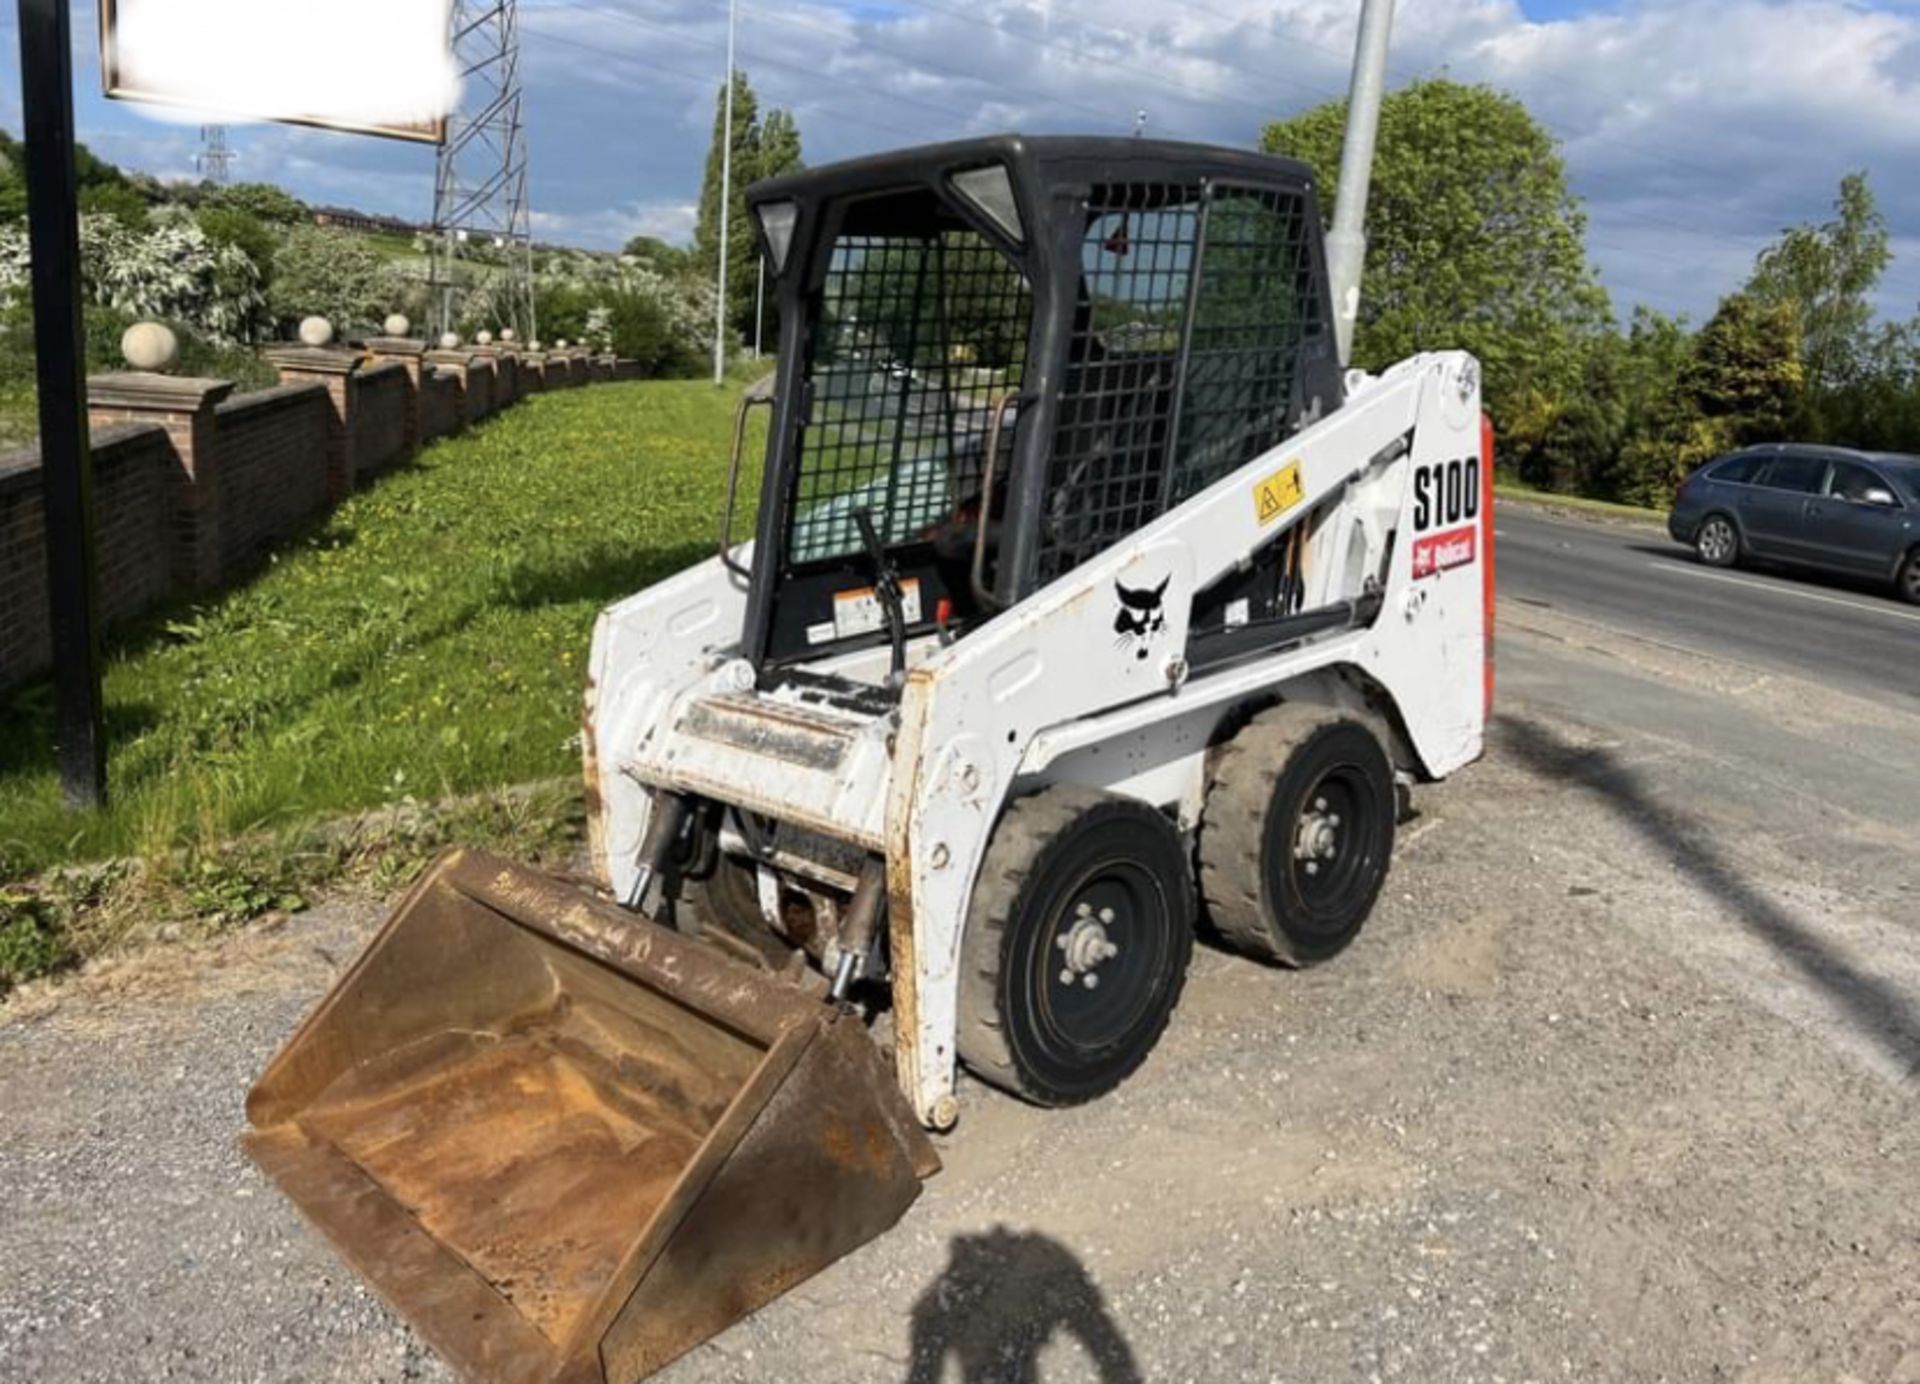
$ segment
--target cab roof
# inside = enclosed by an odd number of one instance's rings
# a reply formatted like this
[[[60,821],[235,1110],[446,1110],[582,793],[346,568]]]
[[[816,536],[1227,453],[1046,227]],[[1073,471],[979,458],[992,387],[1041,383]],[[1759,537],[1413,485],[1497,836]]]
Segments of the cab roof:
[[[1010,133],[918,146],[843,161],[754,183],[746,195],[753,205],[785,200],[810,201],[931,184],[954,172],[1001,162],[1030,187],[1053,183],[1192,183],[1201,179],[1243,181],[1268,186],[1313,187],[1310,167],[1296,160],[1215,145],[1114,136],[1031,136]]]

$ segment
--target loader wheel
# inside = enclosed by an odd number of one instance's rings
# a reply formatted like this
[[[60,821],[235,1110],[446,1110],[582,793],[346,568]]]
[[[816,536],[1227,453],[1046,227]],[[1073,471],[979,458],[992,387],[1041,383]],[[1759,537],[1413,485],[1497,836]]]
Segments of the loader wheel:
[[[958,1054],[980,1078],[1039,1105],[1060,1106],[1086,1102],[1115,1088],[1142,1064],[1163,1032],[1180,996],[1193,943],[1194,893],[1185,850],[1173,824],[1147,804],[1090,789],[1060,785],[1012,804],[997,826],[974,891],[963,936]]]
[[[1298,967],[1329,959],[1350,944],[1369,915],[1387,875],[1394,835],[1396,800],[1393,772],[1378,731],[1354,714],[1307,703],[1287,703],[1257,716],[1218,754],[1205,803],[1199,841],[1202,891],[1214,926],[1234,946],[1260,958]]]
[[[689,882],[688,893],[701,921],[737,937],[753,939],[771,935],[759,900],[757,874],[753,866],[720,851],[707,878]]]

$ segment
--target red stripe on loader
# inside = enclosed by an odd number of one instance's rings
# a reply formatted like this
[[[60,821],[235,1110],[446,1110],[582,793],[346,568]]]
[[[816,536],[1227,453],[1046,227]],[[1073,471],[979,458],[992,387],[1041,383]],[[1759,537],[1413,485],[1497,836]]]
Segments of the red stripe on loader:
[[[1484,646],[1484,717],[1490,723],[1493,713],[1496,675],[1495,664],[1495,607],[1496,597],[1494,475],[1496,448],[1495,428],[1490,417],[1483,413],[1481,435],[1481,495]]]

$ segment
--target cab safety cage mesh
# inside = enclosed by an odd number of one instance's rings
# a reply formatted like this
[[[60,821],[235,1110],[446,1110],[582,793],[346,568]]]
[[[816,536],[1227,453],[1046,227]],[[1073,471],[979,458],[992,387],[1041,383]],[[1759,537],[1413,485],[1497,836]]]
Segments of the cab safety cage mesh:
[[[1088,202],[1081,282],[1041,519],[1038,580],[1043,586],[1281,442],[1299,427],[1296,383],[1304,344],[1324,332],[1307,201],[1298,192],[1227,184],[1127,183],[1097,187]]]
[[[1018,268],[976,231],[943,228],[920,235],[841,235],[834,244],[824,285],[814,306],[805,365],[809,402],[801,422],[789,506],[788,565],[847,557],[863,547],[855,514],[868,508],[878,535],[887,545],[913,541],[980,490],[981,457],[995,399],[1019,391],[1032,317],[1031,295]]]

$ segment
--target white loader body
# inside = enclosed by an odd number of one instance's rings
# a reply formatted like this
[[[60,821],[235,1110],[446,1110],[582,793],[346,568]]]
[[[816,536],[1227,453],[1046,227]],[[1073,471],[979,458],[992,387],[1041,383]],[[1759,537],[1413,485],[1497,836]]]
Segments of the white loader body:
[[[976,875],[1000,815],[1010,800],[1048,784],[1073,783],[1120,793],[1164,810],[1190,833],[1200,821],[1210,750],[1227,718],[1278,700],[1312,700],[1368,714],[1390,734],[1396,767],[1413,777],[1441,778],[1480,756],[1488,701],[1492,527],[1477,362],[1461,352],[1415,356],[1376,378],[1353,376],[1344,406],[955,642],[914,641],[897,707],[833,695],[801,682],[762,692],[740,646],[748,583],[717,557],[608,609],[596,630],[586,719],[597,867],[618,898],[630,895],[655,789],[698,795],[783,825],[815,848],[761,853],[761,894],[773,922],[782,881],[850,891],[863,856],[884,855],[897,1075],[916,1114],[935,1128],[953,1123],[960,949]],[[1193,596],[1294,532],[1306,545],[1304,610],[1365,605],[1367,616],[1194,673],[1186,659]],[[880,687],[888,676],[888,650],[867,648],[807,666],[828,681]],[[1158,606],[1145,614],[1116,605],[1116,590],[1156,593]],[[752,545],[742,545],[733,561],[750,567]]]

